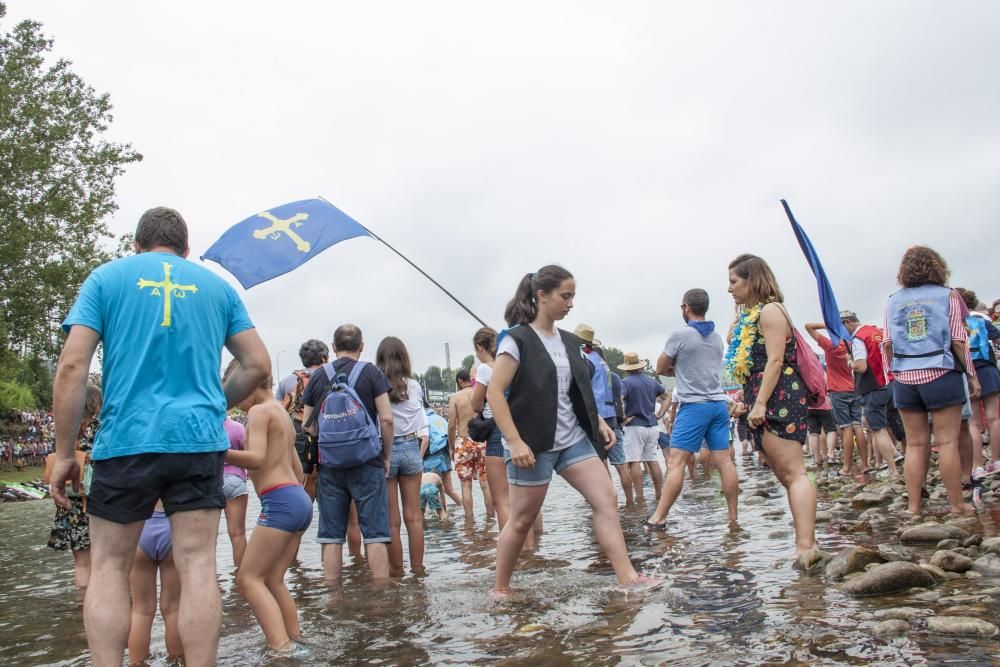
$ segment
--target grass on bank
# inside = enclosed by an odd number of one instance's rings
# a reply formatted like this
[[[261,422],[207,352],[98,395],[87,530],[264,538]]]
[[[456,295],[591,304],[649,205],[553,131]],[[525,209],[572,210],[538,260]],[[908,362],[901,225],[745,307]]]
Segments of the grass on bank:
[[[0,469],[0,484],[22,483],[30,481],[41,480],[44,476],[44,466],[26,466],[20,471],[12,467],[9,470],[5,469]]]

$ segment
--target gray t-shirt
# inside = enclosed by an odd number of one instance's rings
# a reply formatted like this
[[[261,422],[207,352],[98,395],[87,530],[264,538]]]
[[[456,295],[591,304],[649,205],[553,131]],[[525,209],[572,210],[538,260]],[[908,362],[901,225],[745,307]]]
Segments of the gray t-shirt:
[[[664,349],[665,354],[675,360],[675,375],[677,399],[680,403],[724,401],[726,398],[721,385],[721,372],[723,364],[724,346],[721,337],[714,331],[704,337],[695,327],[687,326],[670,334]]]

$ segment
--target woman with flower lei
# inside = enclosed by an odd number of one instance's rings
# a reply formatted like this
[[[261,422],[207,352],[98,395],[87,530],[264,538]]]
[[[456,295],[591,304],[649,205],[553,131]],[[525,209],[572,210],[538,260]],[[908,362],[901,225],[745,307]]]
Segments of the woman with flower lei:
[[[765,454],[770,467],[786,490],[795,528],[796,548],[802,562],[814,561],[816,497],[815,490],[807,476],[802,450],[807,434],[806,417],[807,413],[806,388],[796,368],[796,346],[790,319],[782,303],[783,297],[772,271],[764,259],[744,253],[729,264],[729,290],[741,311],[731,331],[725,364],[735,380],[743,385],[744,400],[750,411],[747,419],[756,448]]]

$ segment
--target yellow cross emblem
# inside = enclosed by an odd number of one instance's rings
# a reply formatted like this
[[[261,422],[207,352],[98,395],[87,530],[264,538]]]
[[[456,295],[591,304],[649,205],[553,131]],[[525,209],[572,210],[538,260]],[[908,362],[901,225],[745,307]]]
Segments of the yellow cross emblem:
[[[151,296],[155,297],[162,296],[164,300],[162,328],[171,326],[171,304],[172,298],[186,298],[186,292],[198,292],[197,286],[193,284],[185,285],[173,283],[171,279],[171,271],[172,265],[166,262],[162,262],[165,278],[161,281],[153,281],[140,278],[137,284],[139,289],[152,288]]]
[[[299,251],[306,253],[311,249],[311,244],[300,237],[291,227],[301,227],[303,222],[309,218],[308,213],[298,213],[290,218],[282,220],[267,211],[258,214],[258,216],[264,218],[272,223],[270,227],[253,231],[253,237],[257,239],[264,239],[269,237],[273,240],[277,240],[283,234],[293,241]]]

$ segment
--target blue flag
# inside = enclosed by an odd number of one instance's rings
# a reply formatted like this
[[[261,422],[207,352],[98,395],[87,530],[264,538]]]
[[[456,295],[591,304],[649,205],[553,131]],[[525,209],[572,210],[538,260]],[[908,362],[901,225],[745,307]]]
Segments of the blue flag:
[[[824,323],[834,346],[838,345],[843,340],[851,341],[851,335],[840,318],[840,310],[837,304],[832,287],[828,279],[813,245],[804,231],[795,219],[786,201],[782,198],[781,203],[790,222],[799,244],[816,278],[821,309]]]
[[[309,199],[290,203],[264,211],[248,218],[230,228],[201,256],[201,260],[211,260],[220,264],[238,279],[245,289],[293,270],[334,244],[352,238],[372,235],[365,227],[323,199]]]

